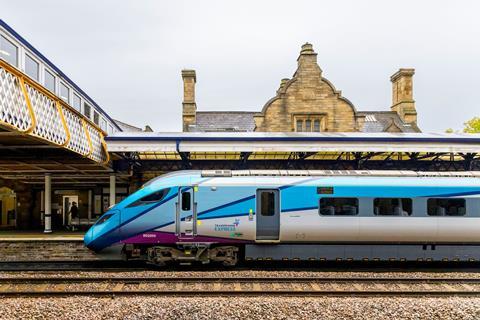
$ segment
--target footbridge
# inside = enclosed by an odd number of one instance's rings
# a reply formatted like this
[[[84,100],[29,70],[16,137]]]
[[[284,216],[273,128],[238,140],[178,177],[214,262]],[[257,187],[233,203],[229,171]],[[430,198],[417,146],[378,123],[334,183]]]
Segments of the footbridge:
[[[109,156],[104,139],[106,133],[90,120],[63,100],[56,96],[38,83],[4,61],[0,59],[0,142],[3,150],[26,149],[37,151],[41,148],[43,154],[47,149],[61,149],[70,151],[76,155],[99,164],[105,164],[109,162]]]
[[[2,20],[0,20],[0,229],[13,227],[27,229],[44,227],[46,232],[71,226],[71,218],[68,214],[73,205],[77,206],[79,212],[77,226],[89,225],[113,203],[128,194],[129,172],[114,170],[104,137],[122,129],[119,124],[114,120],[84,91],[44,55]]]
[[[108,172],[112,171],[109,164],[110,158],[104,139],[106,135],[121,130],[117,123],[59,68],[5,22],[0,19],[0,179],[12,179],[28,183],[43,183],[45,173],[54,173],[53,182],[64,183],[97,182],[102,179],[108,183]]]

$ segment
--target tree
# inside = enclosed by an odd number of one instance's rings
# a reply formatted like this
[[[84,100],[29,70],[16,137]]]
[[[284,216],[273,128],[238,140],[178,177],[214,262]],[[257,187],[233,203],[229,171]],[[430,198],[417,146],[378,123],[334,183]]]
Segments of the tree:
[[[466,133],[480,133],[480,117],[475,117],[471,119],[464,123],[464,127],[463,132]],[[449,128],[444,132],[449,133],[459,133],[459,131],[458,130],[454,130],[451,128]]]
[[[463,132],[468,133],[480,133],[480,117],[475,117],[464,123],[465,127],[464,126]]]

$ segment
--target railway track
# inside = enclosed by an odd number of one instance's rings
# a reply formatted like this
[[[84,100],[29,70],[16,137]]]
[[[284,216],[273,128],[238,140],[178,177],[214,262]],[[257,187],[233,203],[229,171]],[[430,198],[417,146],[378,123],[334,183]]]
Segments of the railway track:
[[[263,271],[322,271],[375,272],[403,272],[408,273],[412,271],[433,272],[449,272],[454,273],[463,272],[476,273],[480,272],[480,263],[442,262],[430,262],[426,263],[410,262],[397,263],[393,262],[350,262],[346,261],[338,262],[328,262],[314,263],[306,261],[290,262],[276,262],[258,261],[254,263],[248,263],[234,268],[235,271],[250,271],[254,270]],[[13,261],[11,262],[0,262],[0,272],[25,272],[36,271],[41,272],[56,271],[60,272],[71,271],[122,272],[149,271],[147,270],[166,271],[212,271],[233,270],[217,264],[203,265],[183,265],[185,266],[172,265],[164,267],[158,267],[138,261]]]
[[[257,296],[261,295],[272,296],[473,296],[480,297],[480,278],[408,278],[324,277],[307,277],[302,278],[294,277],[275,278],[255,277],[223,277],[219,278],[207,277],[49,277],[35,278],[15,277],[13,278],[0,278],[0,296],[69,296],[73,295],[104,296],[123,296],[144,295],[167,296]]]

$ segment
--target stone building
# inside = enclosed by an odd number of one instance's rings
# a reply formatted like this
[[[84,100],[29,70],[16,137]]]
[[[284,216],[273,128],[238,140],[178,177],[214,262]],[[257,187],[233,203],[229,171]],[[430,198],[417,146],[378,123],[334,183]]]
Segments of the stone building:
[[[417,123],[417,115],[413,98],[413,81],[414,69],[401,69],[391,76],[392,88],[392,105],[389,111],[357,111],[356,107],[336,89],[332,83],[323,77],[323,73],[317,62],[317,55],[311,44],[307,43],[302,46],[300,54],[297,60],[298,66],[292,78],[282,79],[275,96],[267,101],[260,112],[234,111],[197,111],[197,106],[195,100],[195,91],[196,75],[195,70],[183,70],[182,75],[184,86],[183,111],[183,131],[212,132],[220,131],[241,132],[249,132],[253,131],[264,132],[353,132],[420,132]]]

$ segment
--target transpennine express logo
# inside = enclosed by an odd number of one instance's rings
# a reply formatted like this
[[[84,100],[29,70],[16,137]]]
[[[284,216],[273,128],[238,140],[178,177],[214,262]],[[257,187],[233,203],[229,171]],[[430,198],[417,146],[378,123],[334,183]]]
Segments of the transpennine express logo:
[[[236,218],[232,224],[215,224],[215,226],[214,230],[217,231],[228,231],[226,232],[236,231],[236,229],[239,225],[240,221],[240,219]]]

